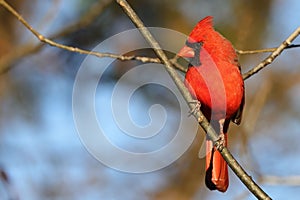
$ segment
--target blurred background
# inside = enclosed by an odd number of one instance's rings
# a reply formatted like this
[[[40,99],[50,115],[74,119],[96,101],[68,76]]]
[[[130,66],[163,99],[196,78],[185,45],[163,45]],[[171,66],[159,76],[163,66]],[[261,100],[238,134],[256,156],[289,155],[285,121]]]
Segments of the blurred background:
[[[194,142],[187,152],[178,160],[164,169],[146,174],[133,174],[120,172],[106,167],[88,153],[77,134],[72,113],[72,93],[75,76],[80,65],[86,56],[66,51],[46,45],[42,46],[27,29],[1,6],[0,11],[0,118],[0,199],[28,199],[32,200],[49,199],[222,199],[256,199],[230,170],[230,185],[227,193],[211,192],[204,186],[204,159],[199,159],[197,155],[205,134],[200,129]],[[271,65],[246,81],[246,106],[241,127],[231,126],[229,137],[229,148],[245,169],[273,199],[289,199],[298,195],[300,187],[300,144],[300,65],[298,61],[300,48],[285,50]],[[208,15],[213,15],[216,29],[229,39],[237,49],[244,50],[276,47],[300,25],[300,2],[296,0],[251,0],[230,0],[225,2],[220,0],[152,1],[129,1],[147,26],[164,27],[188,34],[199,20]],[[90,50],[100,42],[113,35],[135,27],[115,2],[110,0],[60,0],[44,1],[12,0],[8,2],[37,30],[44,35],[64,44]],[[131,105],[132,117],[142,124],[148,124],[147,114],[149,106],[155,103],[161,103],[169,113],[177,113],[179,104],[166,89],[156,86],[142,87],[137,94],[136,102]],[[110,91],[118,80],[125,72],[140,63],[136,61],[124,62],[116,61],[107,72],[97,96],[105,100],[106,90]],[[269,53],[253,55],[240,55],[240,61],[243,73],[257,64]],[[179,118],[175,116],[167,121],[167,130],[177,126]],[[146,50],[130,53],[154,57],[153,51]],[[97,114],[99,118],[109,115],[110,110],[98,110]],[[128,80],[128,84],[134,84],[133,80]],[[108,123],[107,128],[116,126]],[[300,44],[299,38],[293,43]]]

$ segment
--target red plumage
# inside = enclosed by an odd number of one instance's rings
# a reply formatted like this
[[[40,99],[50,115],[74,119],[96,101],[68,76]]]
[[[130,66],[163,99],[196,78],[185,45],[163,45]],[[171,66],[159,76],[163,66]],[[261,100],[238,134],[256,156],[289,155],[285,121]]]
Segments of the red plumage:
[[[201,105],[201,110],[216,131],[220,133],[220,137],[224,141],[224,145],[227,145],[227,132],[230,120],[238,124],[240,123],[242,111],[244,103],[244,84],[239,67],[237,55],[231,43],[220,34],[214,30],[211,15],[200,21],[192,31],[185,45],[177,55],[184,57],[191,58],[190,65],[185,77],[185,83],[194,98],[200,101]],[[229,184],[227,164],[219,152],[213,146],[211,141],[207,138],[206,173],[206,184],[208,188],[212,190],[216,189],[223,192],[227,190]]]

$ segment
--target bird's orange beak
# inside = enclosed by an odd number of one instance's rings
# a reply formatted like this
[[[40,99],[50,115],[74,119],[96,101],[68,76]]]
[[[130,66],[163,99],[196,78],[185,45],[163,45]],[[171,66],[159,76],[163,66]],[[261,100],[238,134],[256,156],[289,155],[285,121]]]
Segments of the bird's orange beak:
[[[195,53],[193,49],[187,46],[184,46],[178,53],[177,55],[181,57],[189,58],[193,58],[195,55]]]

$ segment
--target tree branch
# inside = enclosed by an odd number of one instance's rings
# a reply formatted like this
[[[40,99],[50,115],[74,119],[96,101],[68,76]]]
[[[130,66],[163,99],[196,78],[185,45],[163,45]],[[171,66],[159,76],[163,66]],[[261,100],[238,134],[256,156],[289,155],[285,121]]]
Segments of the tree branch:
[[[264,53],[269,52],[273,52],[278,48],[265,48],[267,49],[251,50],[236,50],[236,54],[237,53],[241,55],[252,54]],[[288,46],[284,49],[288,49],[300,47],[300,44],[292,44]]]
[[[200,125],[205,131],[209,137],[213,142],[216,148],[219,150],[223,157],[231,168],[240,179],[255,196],[260,199],[270,199],[266,193],[259,187],[245,171],[234,158],[227,148],[221,144],[218,140],[218,135],[210,125],[208,121],[200,110],[193,113],[194,117],[196,118]],[[152,47],[155,52],[165,65],[167,71],[177,86],[192,111],[196,105],[190,103],[193,99],[190,93],[185,86],[167,58],[160,46],[151,34],[131,7],[126,0],[116,0],[116,1],[140,31],[143,36]]]
[[[140,30],[142,34],[151,45],[160,59],[140,56],[124,56],[111,53],[103,53],[90,51],[57,43],[53,41],[54,38],[61,37],[70,33],[79,28],[87,25],[99,14],[99,10],[103,9],[110,1],[109,0],[103,5],[98,4],[96,8],[77,23],[52,36],[51,39],[46,38],[30,26],[28,22],[4,0],[0,0],[0,4],[4,7],[11,13],[29,30],[42,42],[38,45],[30,45],[24,46],[16,51],[5,59],[0,59],[0,73],[6,72],[9,68],[7,62],[38,51],[46,44],[70,51],[82,54],[88,54],[100,57],[109,57],[125,61],[128,60],[137,60],[143,62],[164,63],[167,70],[187,102],[191,102],[193,100],[190,94],[187,90],[176,72],[171,65],[172,64],[178,69],[185,72],[185,68],[181,66],[176,62],[177,58],[176,57],[169,60],[161,49],[159,45],[145,27],[139,18],[125,0],[116,0],[135,24]],[[252,179],[242,168],[233,157],[226,147],[224,147],[217,141],[218,136],[200,111],[199,112],[193,113],[200,125],[207,133],[228,164],[241,180],[249,189],[254,195],[261,199],[270,199]],[[291,43],[300,33],[300,26],[296,31],[289,36],[278,48],[274,48],[248,51],[237,50],[237,53],[242,54],[250,54],[268,52],[274,52],[258,65],[243,75],[244,79],[247,79],[271,63],[285,49],[290,48],[299,47],[300,45],[291,45]],[[193,110],[195,105],[189,104],[190,109]]]
[[[274,61],[276,57],[280,55],[284,50],[285,49],[290,46],[292,42],[300,33],[300,27],[298,27],[286,40],[282,42],[280,46],[277,47],[269,56],[256,66],[247,72],[243,74],[244,81],[245,80],[247,79],[258,72]],[[298,46],[297,44],[296,46]]]
[[[65,36],[73,32],[90,24],[112,0],[109,0],[98,2],[94,5],[91,8],[78,22],[65,28],[61,31],[48,38],[44,36],[37,31],[16,11],[4,0],[0,0],[0,4],[4,7],[11,13],[42,42],[36,45],[30,44],[25,45],[15,49],[13,52],[3,56],[0,59],[0,75],[10,70],[14,62],[19,59],[30,54],[37,52],[46,44],[69,51],[78,53],[83,54],[89,54],[100,58],[105,57],[109,57],[121,60],[121,61],[136,60],[145,63],[161,63],[160,59],[156,58],[147,57],[141,56],[127,56],[119,55],[112,53],[105,53],[95,52],[65,45],[60,44],[53,41],[53,39]],[[273,52],[278,48],[267,48],[269,49],[253,50],[236,50],[237,53],[242,55],[269,52]],[[180,65],[177,61],[177,56],[169,60],[175,68],[185,73],[186,71],[186,67]],[[291,48],[300,47],[300,44],[294,45],[288,45],[285,49]],[[245,79],[249,78],[252,74],[250,76],[245,73],[244,76]]]
[[[63,37],[63,36],[71,33],[79,28],[86,26],[91,20],[95,18],[100,11],[111,1],[109,0],[104,4],[98,4],[85,16],[77,23],[68,27],[60,32],[56,34],[50,39],[44,36],[34,29],[19,13],[4,0],[0,0],[0,4],[5,8],[19,20],[28,30],[32,32],[41,43],[37,45],[30,45],[30,44],[20,47],[22,48],[17,49],[12,53],[5,56],[0,59],[0,74],[7,72],[11,67],[14,60],[18,59],[27,55],[31,53],[37,52],[46,44],[62,49],[69,51],[74,52],[81,54],[86,54],[95,56],[100,58],[107,57],[118,59],[122,61],[135,60],[145,63],[161,63],[160,58],[154,58],[142,56],[135,56],[137,55],[129,56],[125,56],[112,53],[104,53],[86,50],[61,44],[53,41],[53,38]],[[177,63],[177,56],[170,60],[174,67],[183,72],[186,72],[186,68]]]
[[[104,1],[99,1],[92,5],[88,12],[80,18],[80,20],[73,24],[69,26],[64,27],[64,29],[51,36],[48,40],[53,40],[57,38],[63,37],[77,30],[87,26],[94,21],[105,8],[110,4],[112,0],[106,0]],[[2,56],[0,59],[0,74],[2,74],[8,71],[12,66],[13,68],[13,63],[17,60],[26,56],[37,52],[41,50],[41,49],[47,42],[43,43],[35,44],[27,44],[20,47],[16,47],[12,52]],[[0,0],[0,5],[1,5],[5,8],[19,20],[23,17],[16,11],[6,2],[4,0]],[[32,27],[30,29],[34,30]],[[73,52],[77,52],[76,50]],[[23,21],[25,21],[24,18]],[[28,23],[27,24],[30,26]],[[69,49],[64,49],[67,50]]]
[[[69,51],[74,52],[81,54],[87,54],[95,56],[100,58],[107,57],[118,59],[122,61],[135,60],[145,63],[161,63],[160,59],[142,56],[125,56],[112,53],[104,53],[86,50],[61,44],[53,41],[53,40],[46,37],[41,34],[32,27],[17,11],[6,2],[4,0],[0,0],[0,4],[4,7],[20,21],[26,28],[32,32],[41,43],[37,45],[30,45],[30,44],[20,47],[22,48],[17,49],[12,53],[5,56],[0,59],[0,74],[7,72],[11,67],[12,62],[15,60],[25,56],[31,53],[38,52],[42,48],[44,44],[46,44]],[[52,36],[52,38],[58,38],[71,33],[81,27],[85,26],[93,19],[97,16],[96,13],[99,13],[107,4],[97,4],[92,11],[77,23]],[[170,61],[174,66],[174,67],[183,72],[186,72],[186,68],[177,63],[177,57],[172,58],[174,59],[170,59]],[[108,4],[110,1],[105,2]]]

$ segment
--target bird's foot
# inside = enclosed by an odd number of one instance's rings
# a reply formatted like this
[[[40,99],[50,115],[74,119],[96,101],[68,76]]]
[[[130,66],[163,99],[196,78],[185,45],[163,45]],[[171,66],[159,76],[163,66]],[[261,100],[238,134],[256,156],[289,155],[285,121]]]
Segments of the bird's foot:
[[[220,151],[226,146],[225,137],[224,133],[221,133],[218,138],[214,145],[216,149],[218,149]]]
[[[218,141],[220,145],[224,146],[225,144],[225,137],[224,133],[221,133],[219,136],[218,140],[216,141]]]
[[[199,110],[200,112],[201,105],[200,101],[196,100],[192,100],[194,101],[188,102],[189,104],[193,104],[196,106],[189,111],[189,115],[187,116],[190,116],[198,112]]]
[[[218,145],[217,145],[218,147],[216,148],[221,147],[222,147],[226,145],[225,142],[225,135],[223,131],[225,119],[221,119],[220,121],[219,119],[220,132],[219,137],[217,141]]]

